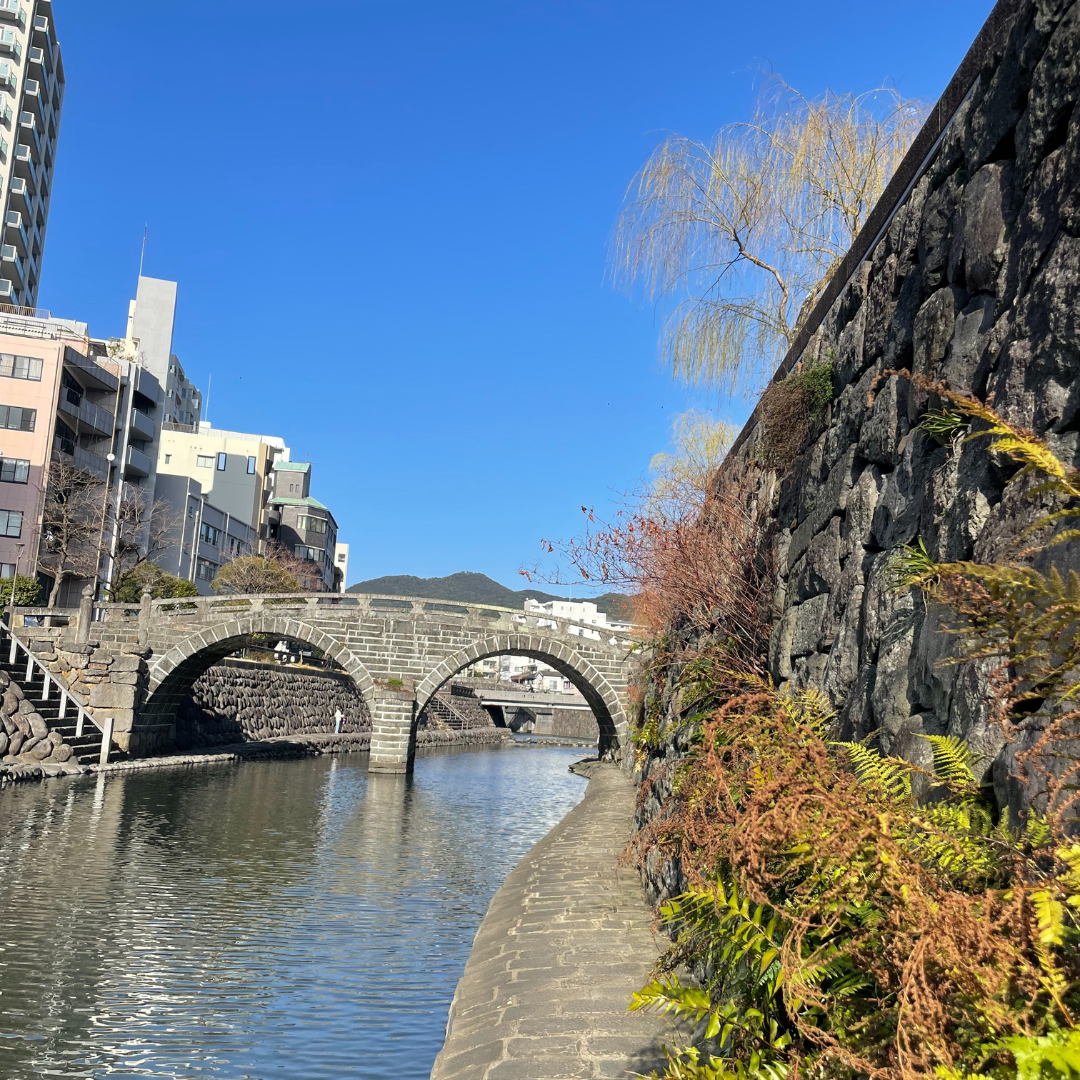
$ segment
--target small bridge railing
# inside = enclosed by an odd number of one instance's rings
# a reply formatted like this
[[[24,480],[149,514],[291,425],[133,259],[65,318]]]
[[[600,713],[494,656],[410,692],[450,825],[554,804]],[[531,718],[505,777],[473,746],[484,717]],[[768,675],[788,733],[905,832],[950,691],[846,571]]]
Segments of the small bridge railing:
[[[70,706],[75,708],[76,712],[75,738],[81,738],[88,723],[99,730],[102,736],[99,764],[107,764],[111,750],[114,722],[111,717],[99,724],[78,696],[59,680],[11,629],[8,622],[0,618],[0,642],[5,634],[10,640],[8,656],[8,664],[14,668],[22,653],[25,657],[26,663],[23,690],[31,689],[35,680],[35,672],[40,670],[42,681],[40,701],[49,701],[54,688],[59,695],[59,705],[58,720],[65,720]]]

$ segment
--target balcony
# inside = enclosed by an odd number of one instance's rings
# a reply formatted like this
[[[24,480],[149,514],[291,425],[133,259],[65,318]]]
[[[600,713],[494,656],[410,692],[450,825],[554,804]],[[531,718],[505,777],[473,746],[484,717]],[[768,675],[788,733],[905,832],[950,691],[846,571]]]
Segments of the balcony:
[[[14,272],[15,281],[20,284],[25,283],[25,271],[23,261],[20,257],[14,245],[6,244],[0,246],[0,263],[5,274],[9,276]]]
[[[29,111],[22,111],[19,117],[20,139],[29,145],[36,144],[39,151],[44,133],[35,114]]]
[[[127,454],[125,476],[149,477],[152,469],[151,459],[144,453],[133,446],[129,446]]]
[[[156,377],[145,368],[138,366],[133,369],[133,380],[135,392],[141,394],[156,406],[160,393],[160,385]]]
[[[131,426],[133,433],[148,441],[153,441],[156,436],[156,425],[153,419],[143,412],[137,409],[132,409]]]
[[[81,374],[83,383],[89,383],[91,389],[115,392],[119,386],[119,380],[105,366],[86,356],[71,347],[66,347],[64,357],[64,362]]]
[[[26,256],[30,249],[30,241],[23,224],[22,214],[17,211],[8,211],[5,216],[5,238],[13,243],[22,257]]]
[[[15,165],[16,175],[27,181],[32,192],[36,194],[38,187],[39,178],[34,153],[30,146],[20,142],[15,149]]]
[[[14,30],[8,28],[0,29],[0,53],[15,57],[17,60],[21,60],[23,49],[22,44]]]
[[[70,463],[103,481],[108,480],[109,472],[109,464],[104,458],[60,436],[54,436],[54,449],[60,454],[70,459]]]
[[[21,213],[25,220],[33,221],[33,207],[34,197],[33,190],[23,177],[16,177],[11,180],[10,191],[10,205]]]
[[[19,306],[18,287],[10,279],[0,279],[0,304],[11,306]]]
[[[16,21],[21,26],[25,25],[26,15],[19,0],[0,0],[0,19],[7,21]]]

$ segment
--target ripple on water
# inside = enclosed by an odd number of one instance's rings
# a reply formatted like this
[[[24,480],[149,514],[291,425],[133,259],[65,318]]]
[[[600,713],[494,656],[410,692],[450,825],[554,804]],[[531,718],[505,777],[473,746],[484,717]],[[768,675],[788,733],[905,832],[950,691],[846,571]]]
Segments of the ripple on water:
[[[33,1077],[303,1078],[426,1079],[442,1041],[449,1004],[489,898],[519,858],[580,800],[585,782],[566,771],[581,750],[507,748],[421,755],[413,778],[366,774],[366,757],[325,758],[135,773],[4,791],[0,799],[0,1076],[14,1080]]]

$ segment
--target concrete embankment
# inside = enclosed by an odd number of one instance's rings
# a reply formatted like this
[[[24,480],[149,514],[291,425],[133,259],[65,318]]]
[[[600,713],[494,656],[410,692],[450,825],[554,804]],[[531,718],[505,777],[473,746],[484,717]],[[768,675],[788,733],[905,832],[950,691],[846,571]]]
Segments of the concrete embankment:
[[[632,993],[645,983],[663,941],[652,933],[652,912],[645,902],[636,872],[617,864],[630,833],[636,790],[617,766],[595,766],[583,801],[521,860],[495,895],[479,931],[451,1009],[445,1044],[433,1068],[431,1080],[551,1080],[570,1077],[611,1078],[646,1072],[662,1063],[661,1042],[671,1042],[676,1032],[671,1022],[658,1016],[627,1013]]]

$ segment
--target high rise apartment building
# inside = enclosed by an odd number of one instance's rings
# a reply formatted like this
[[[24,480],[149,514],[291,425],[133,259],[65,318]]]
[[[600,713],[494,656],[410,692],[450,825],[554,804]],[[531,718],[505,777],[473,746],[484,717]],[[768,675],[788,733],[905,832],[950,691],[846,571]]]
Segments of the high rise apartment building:
[[[65,84],[60,48],[56,37],[51,0],[0,0],[0,204],[3,208],[3,235],[0,247],[0,304],[31,308],[36,304],[52,187],[53,173]]]

